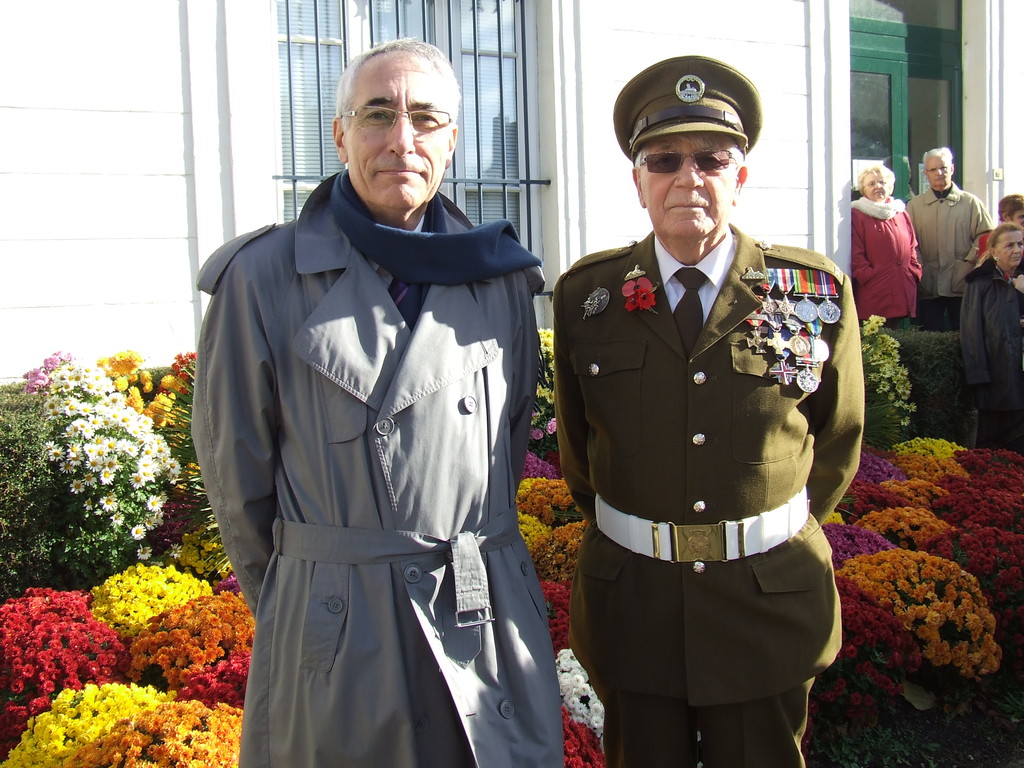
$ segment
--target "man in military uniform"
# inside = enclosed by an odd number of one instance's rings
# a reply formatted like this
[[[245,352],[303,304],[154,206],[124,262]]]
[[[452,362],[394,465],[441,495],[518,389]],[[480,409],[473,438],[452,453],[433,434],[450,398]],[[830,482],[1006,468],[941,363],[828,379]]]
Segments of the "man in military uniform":
[[[688,55],[659,62],[627,83],[614,105],[614,126],[621,149],[631,161],[640,203],[650,214],[654,232],[641,242],[582,258],[561,277],[554,291],[555,381],[562,469],[574,498],[589,521],[579,553],[570,613],[572,646],[606,708],[605,751],[609,767],[696,766],[699,758],[707,768],[802,767],[800,748],[811,682],[834,658],[841,644],[840,615],[828,544],[819,523],[835,508],[857,468],[863,423],[863,385],[859,332],[850,279],[825,257],[809,250],[756,242],[727,223],[748,173],[743,160],[761,132],[759,92],[744,75],[715,59]]]

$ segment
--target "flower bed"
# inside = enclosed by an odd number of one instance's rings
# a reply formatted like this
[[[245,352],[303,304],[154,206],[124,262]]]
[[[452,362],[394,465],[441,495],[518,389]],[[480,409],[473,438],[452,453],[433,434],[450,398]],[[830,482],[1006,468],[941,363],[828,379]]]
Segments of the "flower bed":
[[[188,356],[182,356],[158,387],[138,370],[138,359],[125,354],[104,361],[112,383],[98,386],[123,397],[132,410],[152,420],[156,436],[165,434],[173,455],[159,454],[181,470],[175,487],[161,490],[160,509],[146,511],[141,489],[116,483],[145,531],[135,540],[131,528],[79,506],[102,523],[112,551],[150,558],[95,577],[90,591],[32,589],[0,606],[0,758],[6,766],[108,765],[122,752],[157,765],[232,765],[237,748],[254,625],[232,575],[227,578],[216,526],[197,512],[197,477],[181,438],[188,401]],[[807,748],[879,722],[903,693],[905,680],[925,686],[951,704],[962,703],[986,679],[1024,680],[1024,458],[1004,452],[967,450],[950,442],[917,438],[884,451],[864,449],[857,478],[824,530],[831,543],[843,615],[843,650],[812,689]],[[560,476],[549,378],[540,388],[526,468],[518,497],[520,527],[542,581],[562,699],[566,767],[602,766],[603,707],[568,645],[569,594],[578,550],[585,526]],[[66,379],[67,356],[54,355],[32,378],[43,395]],[[161,526],[158,516],[168,507],[181,511]],[[542,352],[550,359],[550,337],[542,337]]]

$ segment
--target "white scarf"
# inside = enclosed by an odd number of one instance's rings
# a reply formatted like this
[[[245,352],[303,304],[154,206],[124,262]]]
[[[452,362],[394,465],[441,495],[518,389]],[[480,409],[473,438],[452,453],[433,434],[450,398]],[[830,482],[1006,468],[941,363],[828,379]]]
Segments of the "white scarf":
[[[852,202],[852,207],[871,217],[883,220],[887,220],[892,218],[905,210],[905,204],[902,200],[890,198],[888,201],[879,203],[868,198],[863,197]]]

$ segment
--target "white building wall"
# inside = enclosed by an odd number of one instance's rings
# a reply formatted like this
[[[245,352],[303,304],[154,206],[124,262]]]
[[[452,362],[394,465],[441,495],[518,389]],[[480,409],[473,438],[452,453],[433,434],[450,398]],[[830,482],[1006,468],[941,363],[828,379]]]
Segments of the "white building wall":
[[[273,175],[278,172],[278,81],[273,0],[49,0],[0,0],[0,69],[0,330],[0,380],[16,379],[53,351],[66,350],[85,360],[135,348],[150,365],[166,365],[178,351],[194,349],[203,304],[193,287],[198,266],[221,242],[279,217]],[[541,176],[553,181],[539,193],[548,287],[569,264],[588,252],[618,246],[646,235],[650,222],[636,200],[628,163],[614,140],[611,109],[620,88],[638,71],[663,58],[684,53],[712,55],[738,66],[759,86],[765,107],[763,136],[749,157],[750,176],[733,221],[752,236],[821,250],[845,267],[849,262],[849,9],[847,0],[719,0],[711,13],[698,17],[691,5],[670,0],[632,0],[628,15],[615,6],[590,0],[519,0],[530,3],[537,25],[535,103]],[[968,187],[993,207],[1006,192],[1024,191],[1024,145],[1013,140],[1024,106],[1013,94],[1024,80],[1024,59],[1014,56],[1011,31],[1024,28],[1024,4],[1014,0],[964,0],[965,157],[958,159]]]
[[[177,352],[194,349],[199,305],[193,286],[199,258],[236,232],[273,220],[277,214],[273,191],[276,82],[271,3],[251,0],[130,0],[22,2],[0,1],[0,72],[0,285],[0,380],[15,379],[52,352],[63,349],[86,361],[134,348],[152,365],[168,365]]]
[[[748,75],[763,95],[764,126],[761,138],[749,157],[750,176],[733,219],[738,226],[757,238],[819,249],[848,264],[848,250],[840,236],[849,172],[849,22],[846,2],[821,3],[797,0],[721,0],[714,8],[715,23],[696,23],[692,7],[670,0],[634,0],[627,15],[614,5],[584,1],[550,2],[541,3],[548,15],[538,12],[542,53],[549,50],[551,59],[541,62],[541,71],[552,78],[540,84],[542,132],[556,139],[543,144],[542,172],[555,180],[544,195],[545,246],[549,281],[586,252],[621,246],[650,232],[648,215],[638,204],[629,162],[616,143],[611,120],[614,101],[622,87],[638,72],[664,58],[684,54],[702,54],[725,60]]]
[[[1024,76],[1024,58],[1017,53],[1016,31],[1024,28],[1024,4],[1018,0],[964,0],[962,21],[963,31],[964,127],[963,157],[955,160],[963,175],[963,187],[985,201],[995,220],[999,199],[1007,194],[1024,192],[1024,144],[1018,138],[1024,119],[1024,102],[1020,97]]]

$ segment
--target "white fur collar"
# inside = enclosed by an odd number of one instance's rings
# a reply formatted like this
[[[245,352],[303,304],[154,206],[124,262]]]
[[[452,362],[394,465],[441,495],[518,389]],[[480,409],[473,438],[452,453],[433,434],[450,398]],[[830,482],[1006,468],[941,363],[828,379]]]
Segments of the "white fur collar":
[[[867,215],[877,219],[886,220],[890,219],[905,210],[905,203],[899,199],[890,199],[889,201],[880,203],[870,200],[866,196],[852,202],[852,207]]]

